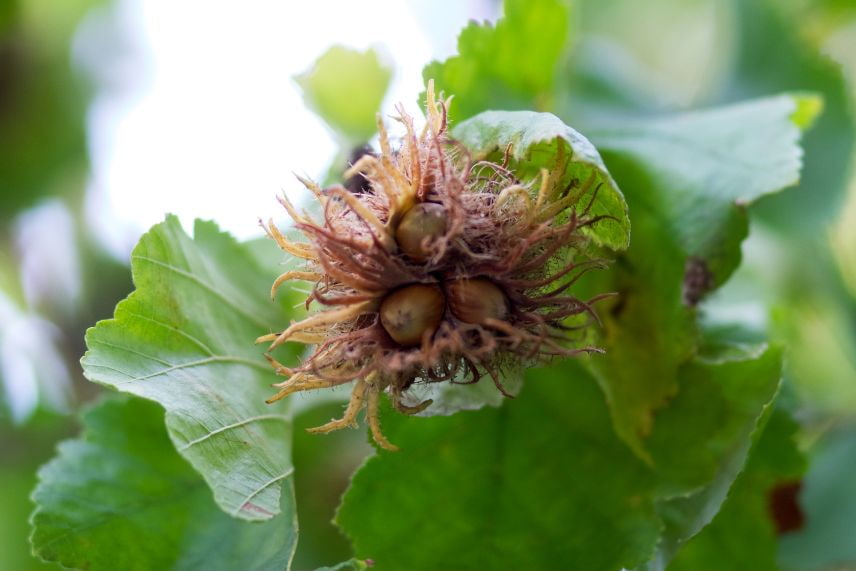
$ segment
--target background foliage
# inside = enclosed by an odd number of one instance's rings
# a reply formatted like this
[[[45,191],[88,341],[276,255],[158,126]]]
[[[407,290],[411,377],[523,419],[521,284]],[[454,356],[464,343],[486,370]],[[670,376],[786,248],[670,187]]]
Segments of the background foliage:
[[[410,419],[385,410],[384,427],[403,452],[372,451],[359,433],[310,438],[301,431],[340,412],[340,393],[268,406],[262,404],[273,377],[251,339],[297,318],[294,295],[274,304],[265,295],[282,259],[267,242],[238,243],[209,222],[199,222],[191,238],[172,217],[143,236],[131,259],[135,292],[87,334],[86,378],[113,389],[81,415],[82,435],[61,444],[55,457],[40,470],[30,540],[37,556],[75,568],[319,568],[442,568],[721,569],[819,569],[856,564],[851,532],[856,526],[852,472],[856,402],[856,233],[856,193],[848,189],[854,141],[852,88],[822,47],[855,70],[856,62],[823,44],[856,15],[845,2],[650,2],[643,13],[630,1],[505,0],[504,18],[494,24],[473,22],[460,33],[457,55],[425,66],[424,77],[455,98],[450,114],[458,136],[475,150],[496,148],[534,128],[514,114],[478,115],[487,110],[550,112],[547,152],[569,125],[595,144],[618,191],[601,197],[601,208],[629,212],[630,246],[623,253],[627,227],[601,241],[617,250],[612,268],[586,280],[581,288],[621,294],[601,311],[600,342],[607,354],[528,370],[519,398],[501,403],[481,390],[455,393],[463,413]],[[378,55],[334,48],[300,79],[308,103],[339,135],[342,157],[369,140],[391,73]],[[9,189],[39,189],[0,200],[6,218],[60,187],[47,180],[75,181],[68,164],[84,169],[81,126],[83,92],[43,104],[67,114],[53,123],[57,143],[0,168]],[[20,494],[32,485],[28,471],[48,456],[49,444],[70,430],[64,419],[41,411],[25,430],[37,445],[29,456],[3,443],[12,461],[0,475],[18,497],[0,518],[0,529],[27,511]],[[700,21],[715,21],[712,43],[724,56],[689,71],[674,45],[705,50]],[[84,299],[75,315],[78,328],[98,316],[128,287],[120,278],[94,303]],[[0,17],[7,38],[36,30],[14,9]],[[0,555],[0,568],[33,565],[13,550]],[[342,98],[337,78],[344,64],[357,97]],[[18,150],[36,127],[19,127],[6,140]],[[97,275],[126,275],[98,262],[98,252],[90,255]],[[34,108],[19,117],[51,116]]]

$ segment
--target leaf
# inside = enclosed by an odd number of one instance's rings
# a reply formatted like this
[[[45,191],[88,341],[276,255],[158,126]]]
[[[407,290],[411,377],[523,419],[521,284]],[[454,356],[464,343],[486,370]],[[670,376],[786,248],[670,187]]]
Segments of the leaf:
[[[728,493],[726,501],[711,523],[685,545],[681,549],[668,568],[675,571],[714,571],[726,568],[747,568],[759,571],[780,569],[777,563],[778,540],[774,514],[771,510],[771,494],[778,484],[791,484],[799,479],[805,468],[805,460],[797,448],[794,438],[798,426],[782,409],[775,409],[764,427],[759,430],[746,467]]]
[[[322,436],[306,432],[306,428],[321,425],[333,418],[340,417],[348,399],[346,394],[343,402],[320,404],[303,409],[299,414],[295,410],[295,429],[293,443],[293,452],[295,471],[296,508],[299,515],[300,537],[299,546],[292,564],[295,570],[308,570],[338,564],[350,570],[349,563],[356,567],[354,571],[362,570],[352,558],[352,549],[347,539],[335,525],[332,519],[342,495],[349,485],[352,474],[374,450],[370,445],[367,430],[341,430]],[[307,393],[305,400],[299,397],[296,404],[306,406],[306,401],[318,401],[317,397]]]
[[[318,568],[314,571],[362,571],[370,568],[370,565],[365,561],[354,558],[348,560],[335,565]]]
[[[632,193],[628,195],[633,216],[634,232],[630,247],[616,262],[609,273],[591,274],[586,284],[596,291],[613,291],[618,294],[612,305],[599,305],[599,313],[603,324],[600,344],[607,354],[590,361],[590,368],[607,398],[617,433],[641,458],[652,461],[644,443],[652,429],[655,411],[665,406],[678,390],[678,368],[692,357],[697,345],[697,327],[692,311],[681,302],[684,262],[679,246],[655,213],[644,203],[634,204],[633,199],[650,186],[643,174],[631,169],[619,167],[622,180],[627,180]]]
[[[721,92],[729,100],[760,96],[786,90],[812,91],[823,95],[824,111],[805,138],[805,163],[799,188],[764,200],[754,209],[760,219],[777,228],[783,238],[792,238],[796,247],[817,236],[821,229],[838,216],[850,182],[851,163],[856,139],[856,118],[851,97],[851,89],[841,65],[829,58],[827,49],[818,45],[808,29],[824,16],[815,2],[799,6],[772,0],[758,0],[751,2],[732,0],[731,5],[734,11],[734,31],[739,36],[730,75]]]
[[[158,402],[165,408],[168,432],[177,449],[205,479],[213,491],[217,504],[230,515],[251,520],[270,519],[280,512],[280,487],[290,485],[293,470],[290,457],[291,418],[286,405],[267,406],[264,401],[270,394],[269,385],[278,379],[262,357],[262,349],[253,344],[254,339],[288,322],[283,310],[267,299],[274,274],[258,267],[244,248],[209,222],[196,222],[194,240],[185,235],[176,216],[171,216],[144,235],[132,253],[132,273],[137,290],[117,306],[114,319],[100,322],[86,333],[88,351],[81,362],[87,379]]]
[[[805,476],[803,490],[799,497],[805,512],[806,527],[781,538],[780,563],[784,568],[802,570],[827,569],[852,569],[856,563],[856,544],[853,540],[853,531],[856,527],[856,481],[853,476],[856,465],[856,426],[851,422],[831,430],[811,451],[810,466]]]
[[[40,482],[33,495],[37,508],[32,518],[33,530],[31,540],[35,553],[46,560],[58,562],[67,567],[96,570],[133,569],[286,569],[296,546],[296,525],[291,493],[282,495],[282,514],[264,523],[251,523],[230,517],[216,507],[204,481],[175,451],[165,431],[160,407],[147,401],[114,397],[101,402],[83,414],[84,433],[79,438],[61,443],[57,456],[39,471]]]
[[[554,83],[567,49],[568,31],[571,12],[567,2],[560,0],[505,0],[504,5],[504,17],[498,21],[495,27],[488,23],[479,24],[473,21],[461,31],[458,40],[458,54],[442,62],[434,61],[422,70],[425,82],[433,78],[437,90],[457,96],[449,111],[449,117],[454,122],[468,118],[486,109],[527,109],[548,110],[552,104]]]
[[[394,455],[381,451],[356,474],[336,519],[353,541],[357,557],[371,557],[380,569],[582,568],[588,570],[630,568],[649,561],[665,524],[685,523],[685,527],[665,528],[667,536],[690,537],[712,518],[742,466],[757,423],[777,391],[781,367],[779,351],[759,344],[744,348],[724,341],[720,349],[688,362],[679,370],[681,393],[661,414],[650,441],[654,463],[648,466],[630,452],[612,430],[608,412],[592,378],[578,360],[566,360],[547,369],[531,371],[520,397],[501,406],[447,417],[417,418],[386,415],[384,429],[403,449]],[[676,502],[692,498],[699,511],[684,513]]]
[[[665,523],[655,562],[667,563],[682,544],[702,530],[720,510],[733,483],[743,469],[752,443],[763,430],[763,419],[776,395],[781,377],[781,351],[762,345],[741,347],[734,344],[718,348],[715,354],[704,354],[680,368],[680,391],[668,407],[658,414],[649,445],[658,476],[658,510]]]
[[[800,127],[810,123],[812,111],[818,111],[817,97],[811,96],[782,95],[724,107],[655,118],[623,118],[619,121],[600,120],[586,129],[590,136],[608,159],[619,154],[621,159],[633,161],[650,177],[651,185],[646,196],[640,198],[657,210],[663,222],[681,245],[684,253],[704,261],[717,284],[723,283],[739,263],[739,245],[746,232],[745,207],[760,197],[798,183],[801,168]]]
[[[461,411],[470,410],[477,410],[485,406],[498,407],[502,405],[506,398],[492,383],[482,383],[470,384],[462,375],[456,382],[432,383],[412,387],[405,399],[406,404],[413,406],[428,399],[432,399],[432,405],[417,414],[423,417],[439,415],[451,415]],[[516,396],[522,388],[524,371],[516,367],[507,366],[500,374],[504,390],[509,394]]]
[[[376,115],[379,111],[392,75],[390,68],[382,62],[377,52],[371,49],[362,52],[335,45],[327,50],[315,63],[311,69],[294,78],[302,89],[306,105],[320,115],[333,130],[351,146],[363,144],[376,133]]]
[[[593,138],[603,153],[610,171],[621,186],[633,215],[634,234],[630,248],[618,259],[610,281],[601,284],[600,291],[617,291],[618,299],[611,307],[601,306],[606,357],[593,362],[593,370],[608,398],[618,433],[643,459],[652,460],[644,442],[654,426],[654,416],[679,390],[677,370],[696,353],[698,340],[695,307],[709,292],[724,282],[740,261],[740,243],[748,233],[748,221],[744,204],[797,180],[800,166],[799,130],[790,118],[797,108],[796,100],[789,95],[734,106],[655,119],[627,119],[621,125],[590,127]]]
[[[90,86],[83,82],[70,64],[73,40],[79,24],[88,11],[103,3],[98,0],[75,0],[65,3],[62,10],[48,10],[47,6],[6,0],[0,8],[0,53],[2,57],[2,97],[0,101],[0,222],[5,226],[17,214],[49,195],[72,196],[83,193],[87,165],[86,142],[86,115]]]
[[[724,468],[723,459],[735,455],[738,467],[742,466],[757,423],[765,409],[774,400],[781,378],[782,358],[780,349],[763,344],[746,348],[741,352],[733,345],[713,356],[701,355],[681,366],[678,374],[681,391],[657,416],[657,422],[648,441],[660,479],[659,492],[666,498],[684,497],[708,482]],[[698,449],[687,449],[696,445]]]
[[[565,124],[553,114],[528,111],[486,111],[457,125],[451,134],[469,149],[476,161],[497,152],[503,153],[510,144],[513,157],[517,163],[512,169],[521,177],[537,175],[540,168],[551,166],[561,146],[571,160],[565,176],[584,181],[594,174],[594,185],[599,188],[596,201],[591,209],[592,216],[610,216],[591,228],[591,236],[598,243],[615,250],[625,249],[629,243],[630,225],[627,208],[623,195],[607,170],[597,150],[583,135]]]
[[[373,559],[376,569],[535,569],[578,568],[590,571],[613,570],[645,560],[653,548],[658,528],[651,495],[653,484],[650,471],[614,436],[601,394],[578,363],[568,360],[549,369],[532,371],[519,398],[502,406],[441,417],[417,418],[386,414],[384,430],[403,450],[394,454],[380,451],[355,475],[336,519],[353,541],[357,557]]]

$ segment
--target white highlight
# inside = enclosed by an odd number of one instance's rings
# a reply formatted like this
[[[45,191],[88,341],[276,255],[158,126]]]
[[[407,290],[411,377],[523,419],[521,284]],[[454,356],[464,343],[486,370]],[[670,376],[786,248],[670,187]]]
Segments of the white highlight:
[[[421,67],[434,57],[445,57],[454,49],[453,37],[471,15],[487,14],[486,0],[432,3],[429,11],[422,3],[387,0],[292,2],[253,0],[238,3],[200,0],[161,1],[119,0],[108,24],[126,30],[121,39],[150,60],[130,71],[114,63],[112,71],[121,75],[113,84],[131,83],[130,88],[103,90],[90,112],[90,144],[94,170],[87,210],[90,223],[115,254],[124,259],[141,232],[173,211],[188,228],[194,218],[212,219],[241,239],[258,236],[257,218],[279,211],[274,197],[282,190],[298,191],[292,171],[320,178],[337,148],[323,122],[305,107],[293,76],[308,69],[316,58],[334,43],[360,49],[375,46],[396,66],[392,85],[384,106],[388,112],[397,101],[413,109],[422,86]],[[103,35],[107,27],[90,21],[78,43],[77,52],[104,84],[104,49],[97,46],[99,26]],[[432,50],[426,26],[442,46],[442,53]],[[347,97],[348,85],[342,85],[342,97]]]

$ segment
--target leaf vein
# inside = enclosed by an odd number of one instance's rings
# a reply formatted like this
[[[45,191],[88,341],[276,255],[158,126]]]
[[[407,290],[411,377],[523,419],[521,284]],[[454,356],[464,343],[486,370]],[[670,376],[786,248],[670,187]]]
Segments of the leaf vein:
[[[264,415],[259,415],[247,418],[231,424],[223,426],[208,433],[200,437],[193,439],[180,447],[178,451],[183,451],[194,445],[225,431],[243,426],[252,422],[263,420],[281,420],[288,423],[290,419],[284,415],[276,414],[266,414]]]
[[[160,266],[186,278],[194,282],[214,296],[220,299],[228,305],[258,325],[263,329],[269,328],[269,324],[267,324],[253,312],[239,305],[232,299],[226,296],[208,283],[192,273],[188,271],[157,259],[139,255],[134,255],[133,259],[145,261]]]
[[[233,516],[237,516],[241,509],[256,496],[269,487],[277,482],[289,477],[294,471],[294,467],[291,467],[282,474],[271,479],[247,496],[243,501],[239,503],[237,509],[233,512]]]
[[[209,355],[214,356],[214,351],[210,349],[207,345],[197,338],[182,330],[170,324],[148,316],[134,312],[129,311],[126,315],[146,320],[181,335],[196,345]]]
[[[235,363],[260,368],[266,371],[269,369],[261,364],[241,357],[231,356],[218,356],[216,355],[202,359],[170,366],[164,369],[143,376],[135,377],[121,371],[116,370],[133,378],[116,384],[126,384],[137,381],[145,380],[163,375],[177,370],[201,366],[212,363]]]

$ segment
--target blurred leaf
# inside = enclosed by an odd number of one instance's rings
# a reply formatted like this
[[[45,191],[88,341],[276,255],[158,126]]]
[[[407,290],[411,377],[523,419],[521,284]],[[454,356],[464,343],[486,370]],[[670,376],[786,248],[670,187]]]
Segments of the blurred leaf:
[[[854,303],[828,286],[824,287],[814,284],[801,284],[775,312],[777,334],[787,341],[789,350],[788,373],[803,408],[831,417],[852,415],[856,408],[856,330],[853,320]],[[820,268],[820,257],[813,259],[813,272]],[[827,274],[829,282],[834,283]]]
[[[652,475],[615,436],[600,392],[576,362],[567,361],[552,368],[532,372],[520,397],[500,408],[486,408],[445,417],[409,418],[392,413],[386,416],[384,429],[403,449],[396,453],[379,452],[355,475],[336,520],[354,541],[357,556],[373,558],[377,569],[548,569],[572,567],[592,571],[629,567],[647,558],[654,546],[658,525],[651,498]]]
[[[457,125],[451,134],[470,150],[475,160],[483,159],[492,153],[503,153],[508,146],[512,146],[512,156],[518,163],[512,168],[519,178],[537,178],[540,169],[552,167],[560,147],[570,159],[565,175],[570,180],[586,181],[594,174],[593,188],[598,188],[596,201],[590,211],[593,216],[609,216],[601,223],[587,229],[595,241],[614,250],[625,249],[629,243],[630,233],[630,223],[624,198],[615,182],[609,174],[597,150],[583,135],[565,124],[553,114],[528,111],[486,111]]]
[[[620,125],[592,127],[591,131],[611,172],[625,193],[633,219],[633,239],[601,291],[618,291],[618,302],[603,314],[606,356],[593,362],[593,368],[610,404],[618,432],[641,457],[651,460],[643,441],[651,433],[654,413],[678,392],[677,368],[695,353],[697,342],[695,305],[709,292],[725,281],[740,261],[740,245],[749,230],[745,209],[741,204],[797,181],[800,164],[799,131],[790,118],[798,106],[790,95],[733,106],[657,119],[626,120]]]
[[[29,539],[30,529],[26,523],[33,510],[31,494],[37,482],[36,472],[39,466],[55,455],[57,441],[76,432],[77,428],[68,418],[39,409],[25,424],[14,425],[0,415],[0,449],[3,453],[0,468],[0,534],[3,539],[0,551],[0,569],[12,571],[41,571],[47,569],[56,569],[55,565],[44,562],[33,555]]]
[[[60,194],[81,189],[86,162],[85,114],[88,91],[84,81],[73,70],[70,63],[71,39],[81,18],[99,0],[70,0],[57,6],[31,0],[22,4],[4,1],[9,7],[0,8],[0,221],[11,218],[16,213],[30,206],[45,194]]]
[[[661,499],[657,508],[664,521],[664,530],[652,568],[660,568],[670,560],[682,544],[705,528],[719,511],[744,465],[753,440],[763,429],[756,429],[775,396],[781,379],[781,351],[762,347],[746,347],[740,359],[734,357],[739,351],[738,345],[722,350],[725,360],[704,356],[682,368],[681,391],[673,402],[658,416],[650,444],[655,463],[661,476]]]
[[[437,91],[456,96],[448,114],[452,121],[463,120],[487,109],[517,110],[522,109],[548,110],[552,105],[554,80],[560,72],[560,65],[568,47],[568,31],[571,12],[568,2],[561,0],[505,0],[504,5],[504,17],[495,24],[470,22],[461,32],[458,39],[458,54],[442,62],[434,61],[423,69],[423,79],[434,79]]]
[[[326,51],[315,63],[311,69],[295,78],[302,89],[306,105],[320,115],[336,133],[351,145],[359,145],[369,140],[377,132],[376,115],[379,111],[393,72],[383,63],[377,53],[371,49],[361,52],[335,45]]]
[[[850,569],[856,566],[856,543],[853,538],[856,527],[856,480],[853,476],[856,471],[856,426],[850,423],[827,434],[811,455],[811,463],[804,480],[804,487],[800,500],[805,512],[806,524],[803,529],[782,538],[780,554],[780,563],[783,568],[803,570],[818,569]]]
[[[754,208],[764,220],[775,225],[784,236],[806,238],[814,237],[821,225],[831,220],[840,210],[850,172],[850,163],[856,139],[856,124],[845,78],[841,67],[808,41],[803,31],[810,8],[818,8],[812,3],[805,3],[802,10],[793,10],[790,3],[773,0],[733,1],[734,25],[738,33],[738,47],[730,80],[722,90],[723,98],[731,101],[788,90],[811,91],[823,95],[825,111],[803,141],[806,153],[800,189],[765,199]]]
[[[232,518],[217,508],[204,481],[175,451],[163,426],[162,410],[155,404],[138,399],[113,399],[103,401],[83,415],[84,431],[82,437],[61,443],[57,457],[40,470],[40,482],[33,496],[38,506],[33,516],[32,544],[36,553],[43,558],[69,567],[95,570],[134,569],[287,569],[296,544],[296,522],[290,493],[283,494],[282,514],[266,523],[251,523]]]
[[[314,571],[361,571],[371,568],[365,561],[354,558],[348,560],[333,566],[323,567],[317,569]]]
[[[701,354],[680,367],[678,372],[680,391],[667,407],[658,413],[649,443],[654,463],[660,478],[658,490],[663,497],[687,499],[698,493],[699,487],[719,478],[726,482],[732,481],[738,472],[728,475],[727,464],[733,464],[738,471],[742,466],[758,421],[766,407],[773,401],[780,383],[782,363],[781,351],[763,344],[744,347],[730,343],[712,354]],[[700,514],[696,511],[691,517],[698,518]]]
[[[587,285],[595,289],[594,280],[601,280],[597,291],[614,291],[618,294],[612,305],[600,305],[599,312],[603,325],[600,345],[605,348],[606,354],[590,361],[590,367],[604,392],[612,414],[616,432],[640,457],[650,461],[644,442],[651,432],[654,412],[665,405],[678,391],[678,368],[691,358],[696,348],[697,327],[692,310],[682,303],[682,282],[684,270],[684,260],[675,237],[648,204],[636,201],[652,187],[643,173],[615,161],[610,161],[610,169],[621,181],[627,181],[625,189],[633,218],[633,235],[629,249],[618,259],[612,271],[588,275]]]
[[[343,400],[335,403],[323,402],[324,397],[336,391],[320,391],[292,395],[289,399],[297,399],[292,405],[293,409],[304,408],[299,414],[295,412],[293,451],[294,464],[297,468],[295,474],[296,505],[299,516],[300,539],[293,563],[295,569],[308,570],[346,560],[353,554],[348,540],[335,525],[332,520],[342,495],[347,488],[352,474],[373,451],[364,430],[341,430],[322,436],[306,432],[306,428],[317,426],[341,415],[343,406],[347,403],[351,386],[345,385],[340,388],[346,389]],[[357,561],[351,560],[339,565],[344,569],[352,569],[348,565]]]
[[[775,571],[778,546],[777,531],[770,503],[771,493],[777,484],[795,482],[805,469],[805,460],[797,448],[794,440],[798,425],[783,410],[774,410],[752,448],[749,460],[740,476],[728,492],[728,496],[719,512],[709,525],[682,547],[667,569],[678,571],[715,571],[725,569],[751,569],[755,571]]]
[[[281,403],[272,408],[263,403],[270,394],[269,385],[277,379],[252,342],[258,335],[270,332],[288,321],[285,313],[267,299],[274,273],[257,266],[244,248],[210,222],[197,221],[193,240],[184,233],[177,218],[170,216],[143,236],[132,253],[132,271],[137,290],[117,306],[114,319],[100,322],[87,333],[88,350],[81,363],[89,380],[159,402],[165,408],[168,431],[179,452],[205,477],[219,506],[233,516],[253,520],[270,519],[280,511],[280,486],[291,481],[290,436],[291,416]]]
[[[797,106],[791,117],[793,123],[803,131],[809,130],[822,115],[824,104],[823,97],[817,94],[805,93],[794,98]]]
[[[809,124],[820,107],[816,96],[783,95],[724,107],[657,118],[632,119],[624,118],[611,124],[603,119],[586,131],[605,154],[620,154],[636,162],[649,173],[653,184],[645,201],[655,204],[664,221],[681,242],[685,255],[703,258],[718,284],[722,284],[739,263],[739,240],[732,239],[735,234],[745,234],[745,217],[742,207],[765,195],[795,184],[799,181],[802,151],[799,145],[800,127]]]
[[[32,550],[27,537],[29,531],[25,523],[32,508],[29,496],[35,485],[35,466],[26,471],[23,466],[10,466],[8,460],[4,459],[4,465],[0,471],[0,499],[4,508],[0,513],[0,532],[3,538],[3,548],[0,552],[0,569],[15,571],[55,570],[56,566],[40,560],[32,555]]]
[[[8,33],[8,29],[14,22],[17,18],[20,9],[19,0],[4,0],[0,5],[0,37]]]

